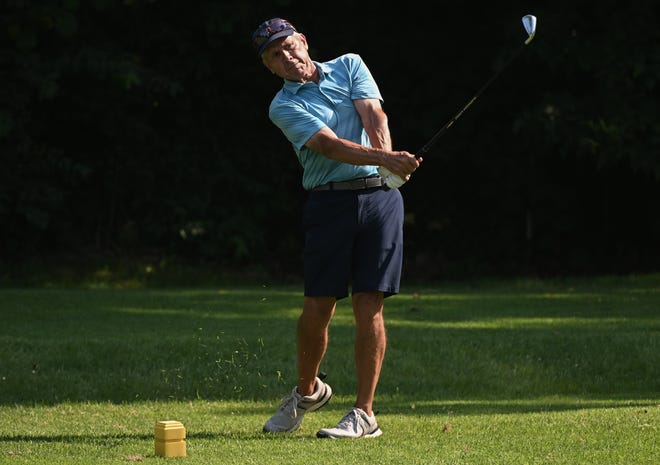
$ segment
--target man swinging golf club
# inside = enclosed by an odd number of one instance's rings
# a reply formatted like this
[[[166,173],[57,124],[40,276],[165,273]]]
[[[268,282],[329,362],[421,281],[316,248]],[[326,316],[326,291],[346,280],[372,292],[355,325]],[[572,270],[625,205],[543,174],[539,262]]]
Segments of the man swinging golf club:
[[[335,427],[318,430],[317,436],[323,438],[351,438],[376,437],[382,434],[373,412],[373,402],[386,348],[386,337],[383,316],[384,299],[399,292],[403,249],[403,198],[398,189],[418,167],[422,160],[405,151],[393,151],[387,117],[381,106],[382,97],[370,71],[358,54],[346,54],[322,63],[313,61],[309,56],[307,38],[285,19],[274,18],[262,23],[251,36],[254,50],[268,70],[284,80],[283,87],[274,97],[269,108],[269,117],[291,143],[303,170],[302,185],[309,193],[303,212],[305,234],[304,255],[304,301],[297,327],[297,384],[262,429],[269,433],[289,433],[298,429],[305,414],[323,407],[331,398],[333,389],[317,375],[328,345],[328,327],[338,300],[348,297],[350,285],[355,323],[355,365],[357,376],[357,395],[354,403]],[[398,180],[396,185],[386,185],[379,172],[379,166]]]
[[[381,107],[382,98],[368,68],[357,54],[347,54],[325,63],[314,62],[309,57],[306,37],[285,19],[275,18],[261,24],[251,37],[257,54],[269,70],[284,80],[284,85],[271,102],[269,116],[291,142],[303,169],[303,187],[310,191],[304,214],[305,238],[305,298],[297,329],[298,383],[263,428],[266,432],[291,432],[299,428],[305,413],[322,408],[330,399],[333,391],[317,374],[327,347],[328,328],[337,300],[348,296],[348,283],[352,285],[352,302],[356,326],[355,359],[358,382],[357,396],[354,405],[335,427],[319,430],[316,436],[326,438],[353,438],[381,436],[382,432],[378,426],[372,408],[386,346],[385,328],[382,315],[384,298],[398,293],[401,268],[403,211],[402,196],[396,188],[406,183],[422,161],[421,157],[518,55],[524,46],[501,67],[450,121],[419,150],[417,159],[411,152],[392,152],[387,117]],[[528,45],[536,33],[536,16],[526,14],[522,19],[528,38],[523,45]]]

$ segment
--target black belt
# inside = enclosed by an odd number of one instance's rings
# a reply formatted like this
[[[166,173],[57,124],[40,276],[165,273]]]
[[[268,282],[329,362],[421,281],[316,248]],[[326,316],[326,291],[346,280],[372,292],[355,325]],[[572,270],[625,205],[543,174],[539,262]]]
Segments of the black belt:
[[[336,182],[330,182],[313,188],[312,191],[323,191],[346,190],[360,190],[385,186],[381,176],[373,176],[371,177],[364,177],[346,181]]]

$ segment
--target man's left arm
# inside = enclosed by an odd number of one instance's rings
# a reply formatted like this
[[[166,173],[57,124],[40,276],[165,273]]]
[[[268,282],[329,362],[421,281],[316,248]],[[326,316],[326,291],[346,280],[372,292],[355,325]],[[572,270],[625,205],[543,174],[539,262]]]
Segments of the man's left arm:
[[[383,109],[379,99],[360,99],[354,100],[354,104],[373,147],[386,149],[392,151],[392,143],[387,116]],[[400,187],[410,179],[410,175],[399,175],[394,173],[383,166],[379,166],[378,171],[387,186],[391,188],[396,188]]]
[[[387,116],[382,107],[381,102],[377,99],[361,99],[359,100],[354,100],[354,104],[367,134],[373,147],[380,148],[388,150],[392,150],[392,143]]]

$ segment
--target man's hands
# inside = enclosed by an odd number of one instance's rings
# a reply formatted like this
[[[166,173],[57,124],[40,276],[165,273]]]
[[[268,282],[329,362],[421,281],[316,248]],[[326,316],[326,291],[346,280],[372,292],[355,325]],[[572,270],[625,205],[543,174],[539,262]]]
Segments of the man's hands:
[[[394,174],[384,167],[378,167],[378,172],[383,179],[383,181],[388,188],[395,189],[400,187],[411,178],[408,175],[406,180],[403,179],[399,176]]]
[[[407,152],[394,152],[395,156],[387,157],[387,166],[379,166],[378,171],[387,187],[394,189],[399,188],[409,180],[411,175],[419,166],[419,164],[424,160],[421,158],[415,158],[415,156]]]

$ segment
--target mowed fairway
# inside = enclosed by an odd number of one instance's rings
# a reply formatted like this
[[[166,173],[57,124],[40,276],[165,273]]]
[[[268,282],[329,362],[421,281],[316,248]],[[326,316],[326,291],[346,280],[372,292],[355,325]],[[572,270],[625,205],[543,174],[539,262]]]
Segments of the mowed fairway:
[[[348,300],[341,301],[330,330],[330,344],[323,368],[336,395],[326,408],[306,416],[302,429],[288,436],[264,435],[260,428],[295,382],[295,328],[302,297],[299,286],[256,285],[239,287],[147,289],[0,289],[0,464],[86,464],[146,462],[163,463],[154,453],[154,424],[160,420],[179,420],[187,427],[187,457],[170,461],[198,464],[657,464],[660,453],[660,275],[548,280],[505,280],[404,287],[402,294],[385,301],[389,344],[375,406],[383,437],[353,441],[318,440],[314,435],[319,428],[334,425],[352,403],[354,389],[352,316]]]

